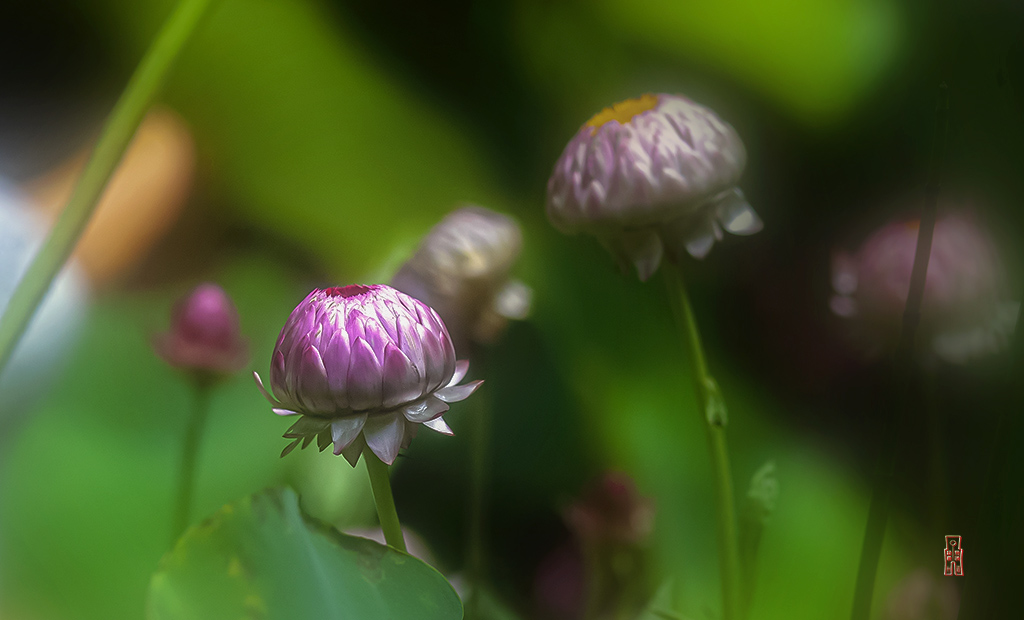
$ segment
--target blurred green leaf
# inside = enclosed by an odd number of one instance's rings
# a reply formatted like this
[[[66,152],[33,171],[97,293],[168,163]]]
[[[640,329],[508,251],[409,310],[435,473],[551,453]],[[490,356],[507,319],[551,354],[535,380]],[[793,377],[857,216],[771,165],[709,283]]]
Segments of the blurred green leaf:
[[[462,606],[456,593],[440,573],[416,558],[367,539],[349,536],[301,514],[297,495],[289,489],[274,489],[228,504],[206,523],[190,528],[163,562],[151,582],[148,606],[149,620],[222,620],[226,618],[251,618],[270,619],[319,618],[365,620],[407,618],[422,620],[461,620]]]

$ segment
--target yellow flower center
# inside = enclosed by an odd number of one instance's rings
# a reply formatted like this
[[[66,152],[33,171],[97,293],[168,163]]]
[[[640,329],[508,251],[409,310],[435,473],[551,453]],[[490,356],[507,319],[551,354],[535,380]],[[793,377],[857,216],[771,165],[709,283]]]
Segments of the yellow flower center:
[[[640,114],[656,107],[660,99],[655,95],[648,93],[638,98],[633,98],[617,103],[610,107],[605,108],[587,121],[584,125],[591,127],[591,136],[595,133],[598,128],[610,121],[617,121],[621,124],[627,123]]]

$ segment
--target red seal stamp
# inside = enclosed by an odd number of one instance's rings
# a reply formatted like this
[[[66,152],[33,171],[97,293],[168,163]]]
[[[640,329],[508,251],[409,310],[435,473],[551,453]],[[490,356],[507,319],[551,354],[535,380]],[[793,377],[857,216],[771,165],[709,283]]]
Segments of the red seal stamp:
[[[944,563],[944,575],[951,576],[964,576],[962,541],[960,535],[945,535]]]

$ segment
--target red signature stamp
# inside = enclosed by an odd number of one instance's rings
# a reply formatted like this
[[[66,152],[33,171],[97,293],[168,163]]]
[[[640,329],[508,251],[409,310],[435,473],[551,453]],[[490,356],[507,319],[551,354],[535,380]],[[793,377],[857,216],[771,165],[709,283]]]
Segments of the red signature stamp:
[[[944,563],[944,575],[951,576],[964,576],[962,540],[960,535],[945,535]]]

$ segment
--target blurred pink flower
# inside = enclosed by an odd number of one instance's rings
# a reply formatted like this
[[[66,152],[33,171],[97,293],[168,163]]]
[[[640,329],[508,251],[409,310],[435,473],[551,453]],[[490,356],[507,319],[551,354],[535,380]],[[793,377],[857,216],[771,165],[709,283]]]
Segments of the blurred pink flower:
[[[177,368],[206,375],[227,375],[241,370],[249,361],[247,344],[240,334],[238,314],[229,296],[217,284],[205,283],[195,288],[192,292],[177,303],[173,311],[171,330],[155,337],[154,346],[157,354],[169,364]]]
[[[1017,304],[1003,300],[1003,269],[990,236],[968,214],[952,213],[940,217],[936,223],[923,297],[920,333],[937,356],[949,362],[960,363],[1001,350],[1006,346],[1016,320]],[[830,301],[832,312],[851,321],[869,352],[875,353],[892,346],[898,337],[908,292],[918,233],[918,220],[892,222],[871,234],[855,253],[838,252],[833,255],[832,284],[835,292]]]
[[[581,497],[566,508],[563,514],[568,526],[584,544],[611,542],[621,544],[636,545],[645,541],[653,529],[654,507],[652,500],[640,495],[632,478],[622,472],[607,472],[585,490]]]
[[[624,264],[634,265],[641,280],[649,278],[660,264],[664,252],[677,262],[686,254],[702,259],[725,231],[742,236],[757,233],[763,225],[737,186],[746,162],[746,151],[736,131],[709,109],[679,95],[646,94],[639,98],[626,100],[595,115],[578,130],[557,161],[547,187],[547,215],[552,224],[563,233],[592,233]]]
[[[292,312],[280,334],[272,356],[270,383],[276,398],[266,391],[258,374],[254,373],[259,388],[279,416],[302,416],[283,436],[296,439],[281,454],[286,455],[301,442],[304,449],[315,437],[321,451],[333,442],[335,454],[343,454],[354,467],[365,443],[384,463],[392,464],[401,448],[409,444],[420,423],[442,434],[453,434],[441,416],[452,402],[464,400],[478,388],[482,380],[456,386],[468,371],[468,361],[456,361],[454,349],[445,325],[435,311],[423,303],[386,285],[353,285],[312,291]]]

